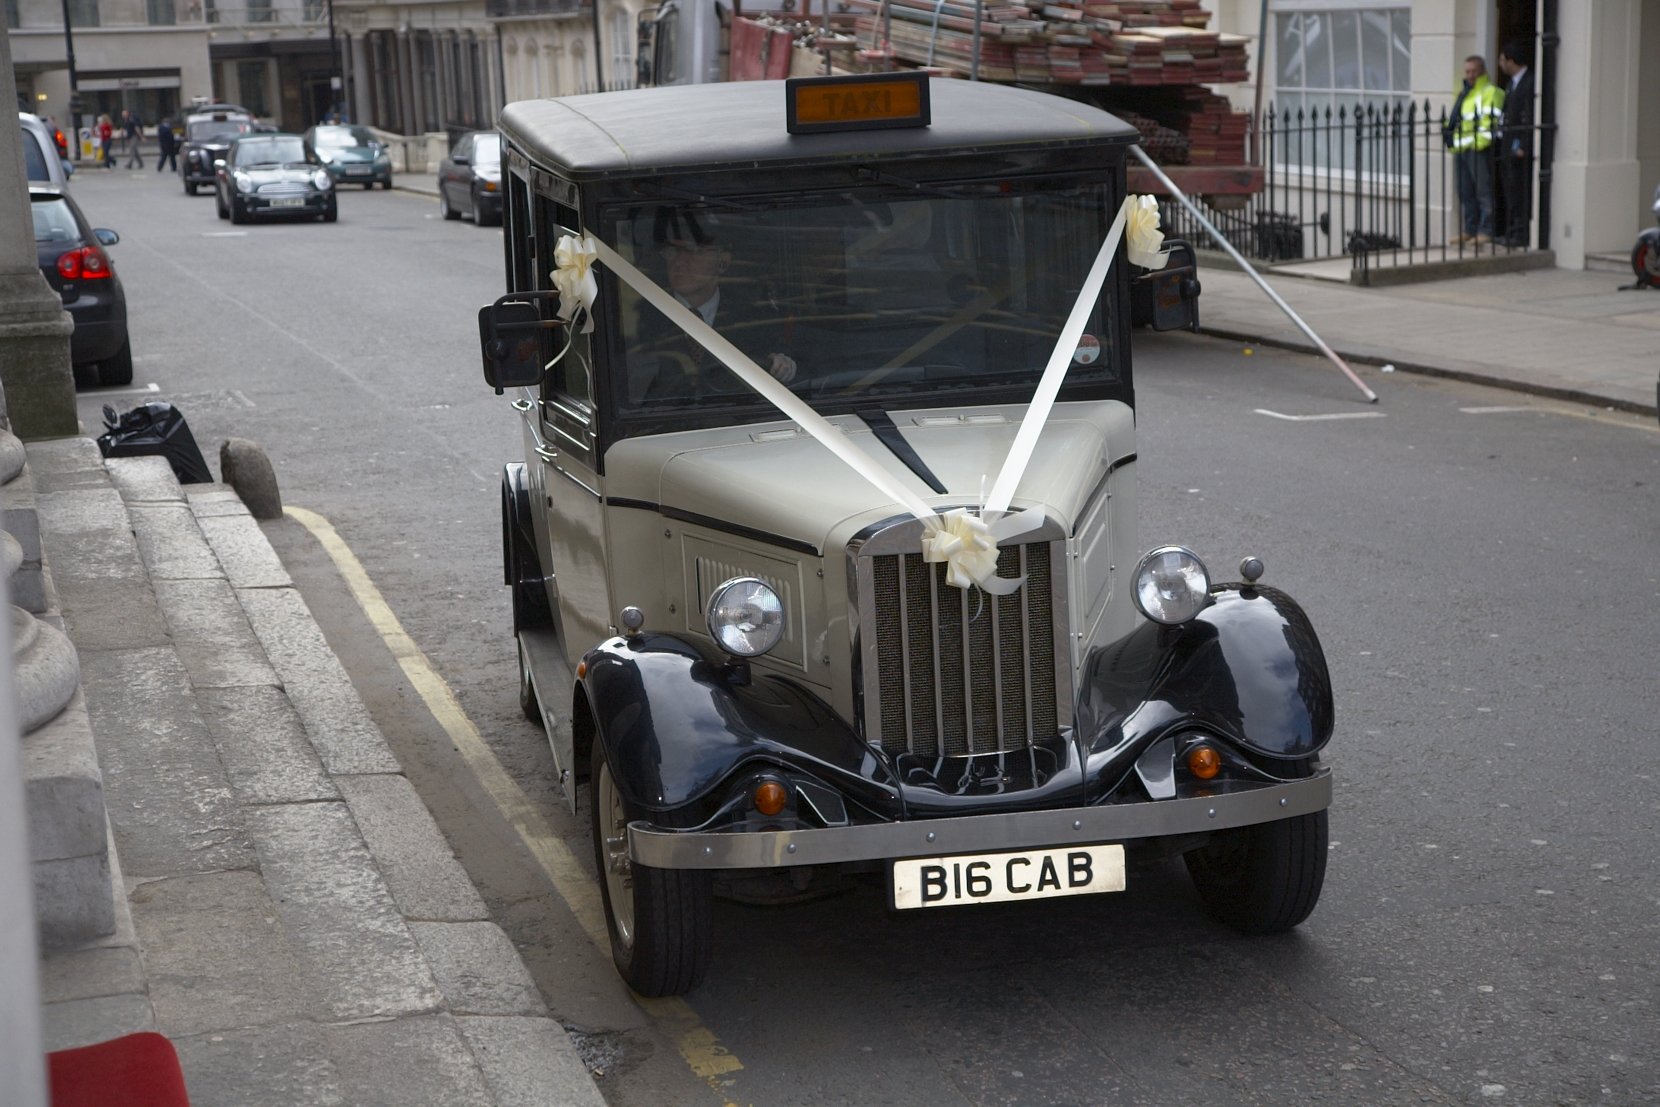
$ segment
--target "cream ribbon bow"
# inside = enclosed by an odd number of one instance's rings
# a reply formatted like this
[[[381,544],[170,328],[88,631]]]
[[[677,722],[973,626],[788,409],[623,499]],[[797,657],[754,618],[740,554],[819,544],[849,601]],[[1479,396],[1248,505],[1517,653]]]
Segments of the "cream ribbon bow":
[[[966,590],[975,585],[991,595],[1008,595],[1018,590],[1025,582],[1025,577],[1007,578],[997,576],[998,542],[1000,538],[1013,536],[999,533],[979,517],[959,508],[945,512],[937,521],[926,520],[921,545],[924,562],[947,564],[946,579],[948,584]],[[1008,516],[998,522],[1020,523],[1019,532],[1037,528],[1044,519],[1043,510],[1035,509]],[[997,527],[998,532],[1013,528]]]
[[[585,319],[581,333],[590,333],[594,327],[592,307],[597,297],[597,280],[591,268],[598,254],[591,236],[563,235],[557,242],[554,258],[556,265],[550,276],[560,296],[559,318],[567,323],[572,322],[578,310],[582,309]]]
[[[1169,251],[1160,252],[1165,235],[1159,230],[1160,215],[1156,199],[1149,194],[1129,198],[1129,216],[1126,238],[1127,257],[1131,264],[1153,270],[1161,269],[1168,263]]]

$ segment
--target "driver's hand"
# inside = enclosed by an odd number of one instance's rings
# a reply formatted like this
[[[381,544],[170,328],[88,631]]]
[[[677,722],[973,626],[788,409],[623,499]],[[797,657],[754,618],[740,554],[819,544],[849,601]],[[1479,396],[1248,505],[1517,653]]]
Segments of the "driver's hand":
[[[783,383],[788,383],[795,378],[797,371],[797,363],[787,355],[775,353],[770,356],[769,372],[778,380]]]

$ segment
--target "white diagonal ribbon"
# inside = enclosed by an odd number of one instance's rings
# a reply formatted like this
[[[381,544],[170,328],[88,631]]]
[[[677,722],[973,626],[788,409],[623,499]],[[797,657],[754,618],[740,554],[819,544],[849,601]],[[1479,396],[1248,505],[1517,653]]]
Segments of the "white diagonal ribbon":
[[[993,595],[1008,595],[1023,585],[1025,578],[1002,578],[996,574],[997,543],[1039,528],[1046,518],[1041,506],[1007,516],[1009,503],[1032,454],[1122,237],[1132,197],[1122,206],[1077,298],[984,510],[978,517],[961,508],[941,515],[809,405],[601,239],[588,235],[582,244],[674,324],[723,363],[734,374],[883,493],[917,517],[926,528],[921,543],[925,561],[947,563],[947,582],[965,590],[973,584]],[[585,266],[581,275],[593,281]]]

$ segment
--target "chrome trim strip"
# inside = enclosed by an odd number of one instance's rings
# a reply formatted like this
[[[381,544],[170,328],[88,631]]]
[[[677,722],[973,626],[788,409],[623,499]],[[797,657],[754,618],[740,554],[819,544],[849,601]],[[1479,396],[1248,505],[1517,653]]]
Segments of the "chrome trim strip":
[[[602,493],[556,463],[552,467],[558,472],[591,494],[597,499],[603,499]]]
[[[719,869],[779,867],[1053,847],[1195,833],[1265,823],[1329,808],[1333,794],[1331,770],[1322,766],[1314,777],[1208,798],[1177,799],[1041,811],[1002,813],[808,830],[759,832],[676,832],[659,830],[639,821],[629,825],[630,856],[635,863],[666,869]]]

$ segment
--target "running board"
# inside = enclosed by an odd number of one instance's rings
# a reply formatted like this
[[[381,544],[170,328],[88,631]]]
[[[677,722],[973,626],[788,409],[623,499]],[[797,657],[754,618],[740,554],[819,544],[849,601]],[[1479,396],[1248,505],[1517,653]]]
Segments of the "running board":
[[[577,808],[576,766],[574,762],[574,747],[570,706],[574,682],[556,633],[551,628],[521,630],[518,635],[520,653],[526,665],[556,767],[557,779],[574,816]]]

